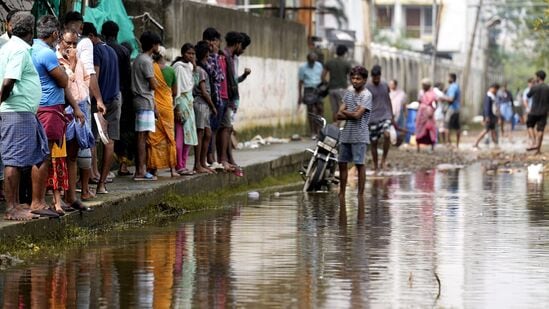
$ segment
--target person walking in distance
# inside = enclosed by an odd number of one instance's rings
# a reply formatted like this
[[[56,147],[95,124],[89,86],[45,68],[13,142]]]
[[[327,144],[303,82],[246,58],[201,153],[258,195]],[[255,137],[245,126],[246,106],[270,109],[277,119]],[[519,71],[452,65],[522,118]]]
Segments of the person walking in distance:
[[[534,78],[530,77],[527,81],[527,88],[525,88],[522,94],[522,101],[524,110],[523,119],[523,123],[527,123],[527,117],[530,112],[533,103],[532,98],[527,96],[531,88],[533,87],[534,83]],[[535,139],[535,135],[531,134],[531,130],[527,130],[527,134],[529,143],[530,145],[534,145],[536,143]]]
[[[446,92],[446,96],[439,99],[449,104],[448,108],[446,112],[445,124],[447,131],[447,136],[448,142],[451,146],[451,135],[452,131],[456,131],[456,148],[459,148],[460,139],[461,135],[460,114],[460,101],[461,97],[460,88],[457,82],[457,77],[455,73],[450,73],[448,77],[449,86]]]
[[[495,112],[497,108],[497,100],[496,95],[500,85],[496,83],[491,85],[486,94],[484,98],[483,105],[483,120],[485,128],[479,135],[473,147],[474,149],[478,149],[478,145],[482,139],[486,134],[490,133],[494,144],[498,144],[497,138],[496,127],[498,120]]]
[[[371,145],[371,150],[374,167],[374,171],[377,172],[379,168],[378,161],[378,153],[377,149],[380,138],[383,137],[383,151],[381,163],[381,169],[385,168],[386,161],[390,145],[390,140],[389,129],[394,120],[392,106],[389,93],[389,88],[386,82],[381,80],[382,71],[380,65],[374,65],[371,71],[372,81],[366,84],[366,88],[372,93],[372,107],[369,124],[369,134]]]
[[[349,49],[344,45],[338,45],[336,49],[336,58],[328,60],[325,65],[322,75],[322,80],[328,83],[329,95],[333,121],[336,122],[337,114],[339,110],[339,106],[342,100],[343,95],[348,85],[348,76],[351,70],[351,64],[344,58]],[[329,74],[329,80],[327,78]]]
[[[316,120],[315,116],[323,116],[323,103],[321,97],[316,92],[316,88],[321,84],[321,76],[323,71],[323,67],[321,63],[317,61],[317,56],[314,52],[307,55],[307,62],[301,65],[298,72],[299,81],[298,84],[298,107],[300,107],[302,103],[306,105],[307,109],[310,132],[312,139],[316,139],[320,129],[320,126]]]
[[[532,98],[532,107],[528,116],[527,123],[527,127],[531,135],[535,136],[535,144],[534,144],[527,148],[527,151],[535,151],[535,154],[541,154],[541,149],[549,108],[549,85],[545,84],[546,73],[542,70],[536,71],[536,85],[532,87],[527,95],[528,98]]]

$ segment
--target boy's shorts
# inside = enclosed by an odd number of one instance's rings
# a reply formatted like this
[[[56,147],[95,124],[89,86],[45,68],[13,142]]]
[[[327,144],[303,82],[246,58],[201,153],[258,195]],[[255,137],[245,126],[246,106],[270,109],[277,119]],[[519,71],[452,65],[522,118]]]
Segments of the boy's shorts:
[[[374,142],[380,139],[384,133],[384,132],[388,131],[391,126],[392,122],[390,119],[385,119],[387,120],[382,120],[376,123],[370,123],[369,126],[369,131],[370,141]]]
[[[339,154],[338,163],[353,163],[356,165],[363,165],[365,162],[365,158],[367,147],[367,143],[341,143],[339,147]]]
[[[194,104],[195,120],[196,128],[199,129],[211,128],[210,123],[210,117],[212,113],[210,107],[206,104],[205,103],[195,102]]]

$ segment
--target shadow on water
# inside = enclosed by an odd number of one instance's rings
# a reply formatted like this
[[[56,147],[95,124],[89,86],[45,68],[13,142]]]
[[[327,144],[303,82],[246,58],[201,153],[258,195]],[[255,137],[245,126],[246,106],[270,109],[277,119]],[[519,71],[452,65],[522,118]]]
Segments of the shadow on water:
[[[31,265],[0,272],[0,301],[6,307],[141,307],[146,308],[233,307],[358,308],[375,306],[452,307],[527,307],[549,305],[549,201],[544,193],[549,187],[549,182],[539,175],[529,176],[525,171],[513,174],[488,174],[479,164],[462,170],[430,171],[395,177],[368,179],[365,198],[357,199],[355,190],[349,190],[344,203],[340,204],[336,193],[305,195],[298,191],[262,194],[259,200],[241,200],[242,206],[211,213],[196,220],[186,220],[115,233],[91,246],[73,250]]]

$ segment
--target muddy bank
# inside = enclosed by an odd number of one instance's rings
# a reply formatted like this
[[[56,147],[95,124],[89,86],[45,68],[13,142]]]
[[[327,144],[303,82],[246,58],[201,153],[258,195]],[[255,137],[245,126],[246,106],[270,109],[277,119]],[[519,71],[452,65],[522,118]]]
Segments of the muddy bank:
[[[416,149],[411,147],[402,146],[398,148],[391,148],[388,156],[387,165],[384,171],[395,172],[409,172],[432,169],[442,164],[466,165],[474,162],[478,159],[476,155],[472,155],[462,151],[456,151],[444,148],[438,148],[433,152],[423,149],[418,153]],[[370,152],[368,152],[367,158],[367,170],[372,170],[373,166],[372,157]],[[379,160],[381,160],[381,151],[379,151]]]

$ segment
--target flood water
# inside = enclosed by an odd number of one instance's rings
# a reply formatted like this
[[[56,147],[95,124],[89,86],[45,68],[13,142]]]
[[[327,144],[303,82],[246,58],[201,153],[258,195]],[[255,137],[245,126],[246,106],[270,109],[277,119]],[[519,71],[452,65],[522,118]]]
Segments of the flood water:
[[[0,302],[7,308],[100,308],[210,308],[235,307],[258,308],[328,308],[401,307],[547,308],[549,304],[549,192],[549,183],[539,176],[528,177],[526,171],[510,174],[487,175],[478,164],[463,170],[422,172],[392,178],[368,179],[364,203],[358,202],[353,189],[349,190],[345,205],[340,208],[336,193],[307,195],[291,190],[279,194],[263,193],[257,202],[241,198],[241,206],[203,215],[192,220],[182,220],[126,231],[114,233],[92,245],[29,265],[0,272]]]

